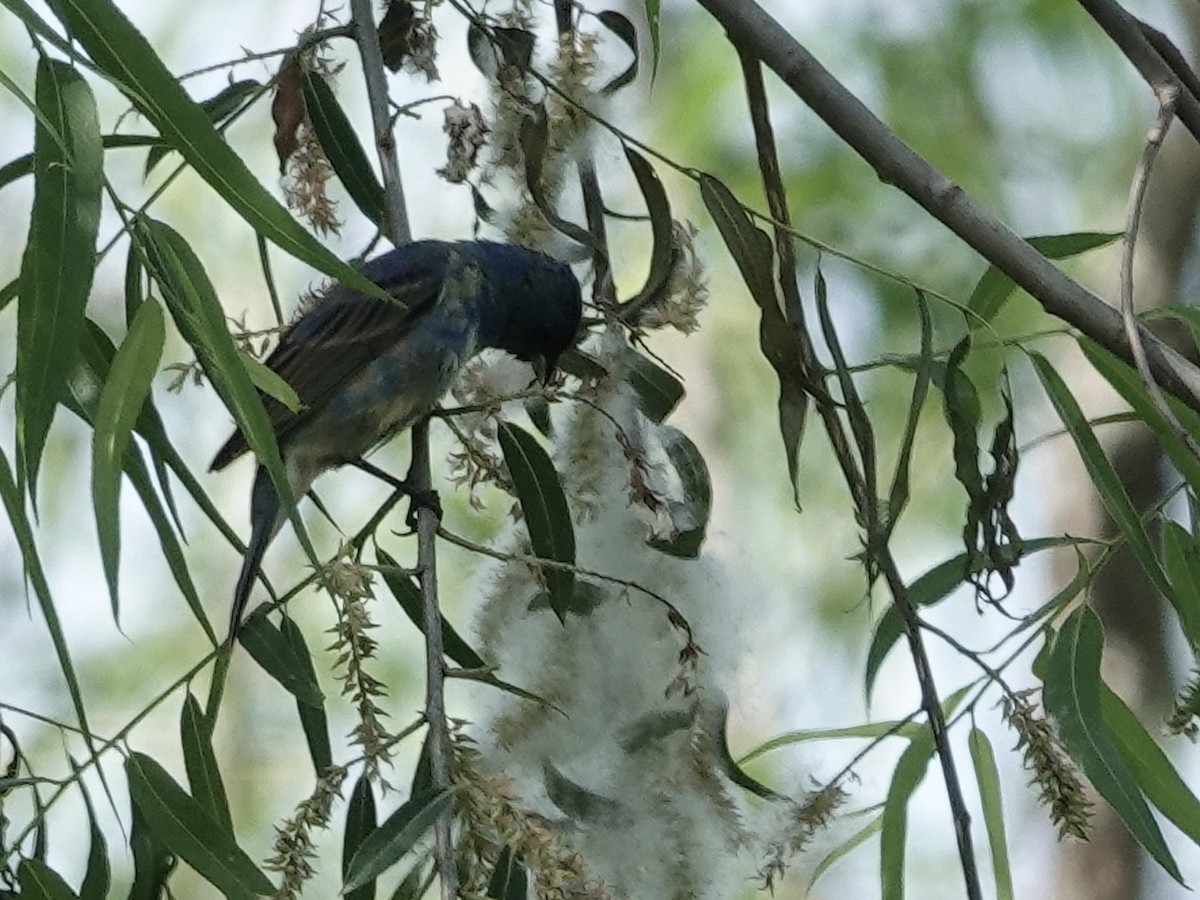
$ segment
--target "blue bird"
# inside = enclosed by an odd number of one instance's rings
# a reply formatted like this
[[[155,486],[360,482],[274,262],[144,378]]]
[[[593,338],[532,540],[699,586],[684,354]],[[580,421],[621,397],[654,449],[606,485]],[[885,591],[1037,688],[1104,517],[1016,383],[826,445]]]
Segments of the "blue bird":
[[[542,382],[549,380],[558,356],[574,342],[583,310],[579,283],[567,266],[542,253],[519,246],[481,241],[462,242],[420,241],[401,246],[364,264],[362,273],[405,305],[401,307],[337,284],[283,332],[266,365],[293,387],[304,406],[294,413],[268,395],[261,396],[279,445],[293,497],[301,498],[321,472],[348,463],[382,474],[362,459],[370,451],[430,413],[454,381],[462,366],[486,347],[500,349],[531,363]],[[267,548],[287,517],[267,469],[259,464],[251,495],[251,535],[235,590],[230,622],[230,640],[236,633]],[[250,448],[237,430],[217,453],[209,470],[221,470]]]

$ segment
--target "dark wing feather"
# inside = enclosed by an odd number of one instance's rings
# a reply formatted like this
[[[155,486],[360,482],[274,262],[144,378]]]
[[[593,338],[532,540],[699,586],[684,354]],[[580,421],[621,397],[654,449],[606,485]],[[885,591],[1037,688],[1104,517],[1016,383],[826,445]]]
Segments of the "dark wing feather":
[[[444,279],[445,257],[439,254],[437,258],[421,259],[417,265],[405,264],[399,272],[373,271],[370,265],[363,271],[405,305],[391,304],[336,285],[320,303],[287,328],[265,364],[293,387],[304,406],[294,413],[270,396],[260,394],[273,429],[280,444],[321,410],[335,393],[367,365],[403,337],[411,327],[414,320],[436,302]],[[250,448],[239,429],[231,436],[213,460],[210,470],[220,470]]]

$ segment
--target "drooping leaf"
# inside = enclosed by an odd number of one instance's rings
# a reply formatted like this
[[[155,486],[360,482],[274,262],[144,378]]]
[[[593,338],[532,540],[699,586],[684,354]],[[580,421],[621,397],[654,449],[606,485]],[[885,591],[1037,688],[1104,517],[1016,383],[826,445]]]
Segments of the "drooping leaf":
[[[989,844],[997,900],[1013,900],[1014,896],[1007,844],[999,775],[992,746],[986,734],[977,727],[973,727],[968,738],[969,747],[979,792],[982,811]]]
[[[531,435],[510,423],[502,422],[498,430],[499,440],[522,510],[534,553],[540,558],[571,566],[575,565],[575,535],[567,503],[558,475],[545,451]],[[575,590],[575,572],[558,566],[542,565],[541,572],[551,598],[551,606],[563,622]]]
[[[649,269],[645,283],[639,292],[622,306],[623,312],[636,324],[639,312],[656,303],[669,282],[675,262],[674,241],[674,226],[667,194],[654,168],[645,158],[627,145],[625,149],[626,158],[634,175],[644,199],[650,219],[652,243]]]
[[[495,900],[528,900],[528,874],[523,857],[519,852],[515,854],[510,846],[504,845],[488,884],[486,896]]]
[[[135,233],[145,246],[149,270],[162,290],[163,297],[179,331],[192,348],[260,463],[265,465],[280,496],[293,500],[274,434],[260,397],[251,380],[225,324],[224,312],[202,265],[186,240],[169,226],[140,215],[135,221]],[[313,564],[318,565],[317,556],[292,502],[285,502],[303,549]]]
[[[622,350],[620,361],[627,381],[636,393],[640,410],[654,423],[661,424],[674,410],[685,395],[684,385],[673,374],[635,350],[627,347]]]
[[[388,4],[386,12],[380,22],[377,31],[381,52],[385,66],[393,73],[398,72],[403,64],[404,58],[410,51],[410,37],[415,17],[414,5],[407,2],[396,2]]]
[[[352,125],[325,79],[319,73],[307,72],[304,77],[303,95],[309,118],[319,141],[331,165],[351,199],[363,214],[378,227],[383,227],[385,214],[383,189],[357,136]],[[412,8],[408,3],[392,3],[389,9],[403,7]]]
[[[197,801],[187,794],[155,760],[135,751],[126,760],[125,769],[132,797],[154,837],[229,898],[251,900],[258,895],[275,893],[270,881],[237,844],[233,835],[209,816]]]
[[[226,831],[233,834],[233,822],[223,781],[212,746],[210,732],[200,705],[193,695],[187,691],[181,715],[180,730],[184,762],[191,794],[204,811]]]
[[[878,815],[869,821],[867,825],[860,829],[826,855],[814,869],[809,879],[806,889],[806,895],[812,894],[812,890],[819,878],[837,862],[880,832],[883,822],[883,815]]]
[[[984,323],[992,321],[1015,291],[1016,285],[1009,278],[991,265],[976,285],[968,301],[968,308],[979,317],[970,317],[971,328],[976,328]],[[1123,232],[1095,233],[1091,231],[1066,234],[1038,236],[1027,238],[1030,244],[1049,259],[1064,259],[1111,243],[1123,237]]]
[[[964,552],[930,569],[908,586],[908,598],[916,609],[934,605],[945,599],[959,586],[967,583],[971,563]],[[879,670],[888,653],[903,634],[902,622],[894,607],[889,606],[878,622],[868,653],[864,678],[866,698],[870,699]],[[1068,546],[1073,542],[1069,537],[1035,539],[1023,541],[1018,559],[1046,549]],[[1079,587],[1063,600],[1073,599]],[[980,568],[984,561],[976,559],[973,564]]]
[[[542,182],[542,172],[548,148],[549,133],[548,118],[544,104],[539,103],[522,118],[519,134],[527,188],[534,203],[550,225],[568,237],[593,250],[602,251],[595,238],[589,231],[561,217],[546,194]]]
[[[276,372],[244,352],[240,352],[241,359],[254,386],[260,391],[276,400],[291,412],[299,412],[304,405],[295,390]]]
[[[237,638],[253,659],[273,678],[299,701],[313,707],[323,707],[324,696],[313,675],[311,659],[308,655],[301,655],[287,638],[266,618],[265,608],[260,607],[249,616],[238,631]]]
[[[652,47],[652,84],[656,76],[660,53],[660,0],[643,0]]]
[[[17,868],[17,882],[20,887],[20,897],[30,900],[77,900],[77,896],[62,876],[40,859],[26,858],[21,860]]]
[[[432,825],[449,808],[453,794],[448,790],[437,790],[414,796],[393,813],[377,828],[365,837],[351,860],[342,889],[343,894],[349,894],[375,879],[405,856]]]
[[[624,824],[632,824],[630,811],[620,802],[589,789],[564,775],[547,760],[543,762],[543,780],[547,796],[572,822],[581,823],[583,827],[612,827]]]
[[[38,61],[35,93],[38,112],[34,136],[34,191],[29,230],[20,270],[16,345],[18,429],[23,467],[31,498],[36,496],[37,474],[52,417],[75,363],[84,313],[93,280],[103,177],[103,152],[95,99],[88,84],[76,69],[43,55]]]
[[[761,313],[759,336],[761,350],[779,378],[780,392],[778,404],[780,427],[794,500],[799,507],[799,451],[804,432],[809,402],[800,346],[795,335],[780,308],[774,282],[774,253],[770,237],[755,225],[730,190],[723,183],[703,173],[700,177],[701,196]]]
[[[1174,605],[1184,634],[1193,647],[1200,647],[1200,559],[1195,538],[1176,523],[1167,521],[1163,524],[1164,530],[1162,537],[1165,567],[1171,582],[1176,589],[1170,599]]]
[[[698,559],[711,513],[712,497],[711,481],[706,462],[695,444],[682,432],[670,426],[664,426],[661,431],[664,449],[679,478],[683,494],[681,500],[668,502],[668,512],[676,531],[666,538],[651,538],[647,542],[651,547],[673,556],[686,559]]]
[[[424,631],[423,604],[420,589],[411,576],[403,574],[396,560],[380,548],[377,548],[377,558],[382,568],[381,572],[385,583],[407,616],[419,630]],[[442,644],[446,656],[465,669],[486,669],[488,664],[479,655],[456,631],[443,614],[441,620]]]
[[[104,900],[108,897],[111,884],[111,869],[107,854],[106,840],[98,822],[89,791],[86,785],[79,777],[81,770],[75,759],[70,759],[72,772],[76,779],[88,818],[89,828],[89,846],[86,866],[79,892],[80,900]]]
[[[906,424],[888,497],[887,516],[887,529],[889,533],[893,531],[908,502],[910,493],[909,478],[911,458],[921,414],[928,393],[933,363],[933,328],[927,300],[921,291],[916,291],[916,297],[921,327],[920,352]]]
[[[112,0],[50,0],[49,4],[66,29],[118,89],[122,91],[171,146],[179,151],[195,171],[252,227],[291,255],[352,288],[387,301],[386,293],[332,253],[307,232],[259,181],[213,126],[206,111],[188,96],[178,79],[170,72],[145,38]]]
[[[926,728],[925,733],[910,744],[898,761],[891,780],[882,815],[880,845],[880,874],[881,896],[884,900],[903,900],[905,893],[905,879],[904,862],[907,833],[908,802],[924,778],[935,748],[932,737]]]
[[[362,844],[366,837],[377,828],[377,819],[375,801],[369,778],[363,775],[355,783],[348,803],[342,850],[341,875],[343,881],[348,879],[351,860]],[[364,882],[361,887],[346,894],[346,900],[375,900],[375,880],[371,879]]]
[[[226,85],[219,93],[198,104],[206,113],[215,127],[220,127],[248,102],[265,90],[264,84],[252,79],[245,79]],[[146,178],[157,164],[171,152],[172,146],[161,140],[149,148],[142,176]]]
[[[119,621],[118,571],[120,554],[119,494],[124,460],[135,424],[139,419],[160,360],[165,340],[165,325],[162,311],[157,302],[146,302],[141,305],[124,340],[114,356],[96,406],[92,452],[92,496],[102,560],[114,618]]]
[[[166,884],[179,859],[157,838],[151,825],[133,797],[131,784],[130,789],[131,820],[130,847],[133,864],[133,879],[127,900],[160,900],[165,896]]]
[[[629,48],[633,57],[630,65],[600,88],[599,93],[603,95],[609,95],[632,83],[638,74],[639,64],[639,55],[636,28],[630,19],[623,14],[614,10],[604,10],[597,14],[598,21],[617,37]]]
[[[1105,724],[1122,757],[1145,796],[1161,813],[1195,843],[1200,845],[1200,801],[1163,750],[1124,702],[1106,685],[1101,683],[1101,705]]]
[[[323,778],[333,765],[327,718],[324,703],[316,705],[296,697],[296,705],[316,777]],[[292,656],[302,668],[304,681],[313,685],[317,684],[317,676],[312,660],[312,656],[302,632],[292,619],[285,616],[281,624],[281,635],[288,645]]]
[[[1174,591],[1156,555],[1154,547],[1124,486],[1101,446],[1077,402],[1058,373],[1045,357],[1035,353],[1031,357],[1036,372],[1047,394],[1075,443],[1091,480],[1104,505],[1128,543],[1130,549],[1141,567],[1156,588],[1175,603]]]
[[[1052,646],[1046,669],[1043,696],[1046,709],[1054,717],[1064,746],[1101,796],[1110,804],[1134,837],[1171,877],[1183,884],[1182,876],[1134,777],[1112,737],[1103,713],[1100,664],[1104,641],[1101,623],[1093,611],[1085,605],[1078,608],[1063,624]]]
[[[1092,341],[1080,337],[1079,345],[1087,359],[1132,408],[1139,418],[1148,425],[1173,464],[1195,492],[1200,492],[1200,462],[1149,397],[1145,384],[1135,369]],[[1200,427],[1200,417],[1187,406],[1168,397],[1168,404],[1182,424],[1194,435]]]

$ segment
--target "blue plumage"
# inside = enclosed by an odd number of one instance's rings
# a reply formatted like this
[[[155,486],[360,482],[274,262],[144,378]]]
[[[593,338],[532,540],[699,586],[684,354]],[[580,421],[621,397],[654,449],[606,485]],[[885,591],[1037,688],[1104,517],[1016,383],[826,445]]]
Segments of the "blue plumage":
[[[294,388],[304,406],[295,414],[269,396],[262,396],[280,448],[294,497],[302,496],[322,471],[361,459],[366,453],[429,413],[452,384],[463,364],[485,348],[497,348],[533,364],[539,375],[548,376],[558,356],[574,341],[581,317],[580,287],[569,267],[543,254],[523,247],[499,243],[420,241],[397,248],[363,265],[362,273],[405,304],[402,308],[337,284],[285,331],[266,364]],[[266,549],[286,518],[268,472],[259,465],[251,498],[251,536],[234,595],[230,634],[237,630]],[[249,448],[242,434],[236,431],[215,456],[211,469],[220,470]]]

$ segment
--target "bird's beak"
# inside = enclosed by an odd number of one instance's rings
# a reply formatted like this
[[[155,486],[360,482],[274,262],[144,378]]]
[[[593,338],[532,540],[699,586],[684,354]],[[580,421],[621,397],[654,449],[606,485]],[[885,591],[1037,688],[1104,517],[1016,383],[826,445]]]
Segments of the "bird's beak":
[[[555,373],[555,360],[543,354],[535,354],[531,357],[530,361],[538,381],[545,387],[553,377]]]

